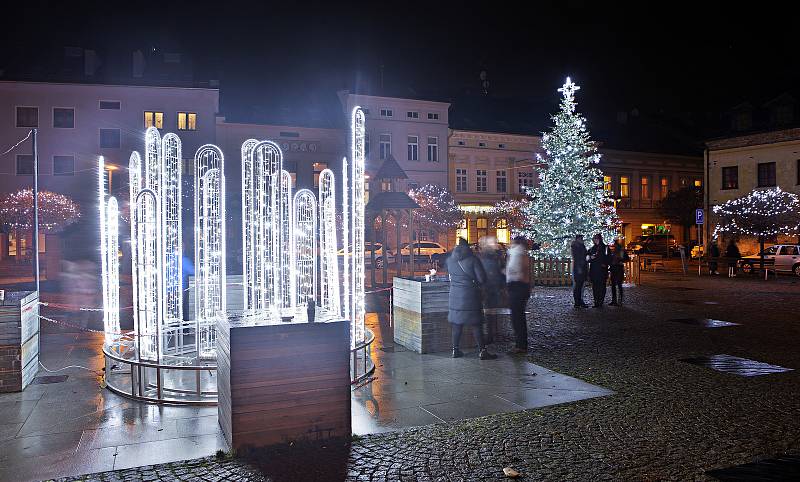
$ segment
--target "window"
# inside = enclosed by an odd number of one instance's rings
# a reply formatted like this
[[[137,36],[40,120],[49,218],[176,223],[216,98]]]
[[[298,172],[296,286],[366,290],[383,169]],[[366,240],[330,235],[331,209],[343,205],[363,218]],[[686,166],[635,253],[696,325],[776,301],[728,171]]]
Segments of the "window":
[[[178,130],[196,130],[197,113],[178,112]]]
[[[386,192],[394,191],[393,190],[393,185],[391,180],[387,180],[383,179],[385,180],[381,180],[381,191]]]
[[[327,163],[323,162],[314,162],[313,165],[313,169],[314,187],[317,188],[319,187],[319,180],[321,172],[328,167]]]
[[[461,140],[457,141],[457,143],[459,146],[464,146],[466,145],[465,141]]]
[[[680,184],[681,188],[686,187],[687,187],[689,183],[688,178],[684,177],[681,177],[680,180]]]
[[[469,219],[462,219],[460,224],[456,232],[456,241],[459,237],[469,241]]]
[[[669,178],[665,176],[662,176],[660,180],[660,190],[661,198],[663,199],[667,197],[670,190],[670,185]]]
[[[776,186],[776,162],[769,162],[767,163],[758,163],[758,187],[769,187]]]
[[[427,137],[427,160],[430,162],[439,162],[438,137]]]
[[[627,176],[620,176],[620,197],[622,198],[626,198],[630,197],[629,182],[629,177]]]
[[[300,136],[299,132],[281,131],[279,134],[280,137],[297,138],[301,137]],[[180,119],[181,113],[179,113],[179,121],[180,123]]]
[[[60,176],[70,176],[74,175],[74,156],[53,156],[53,175]]]
[[[163,129],[163,120],[164,116],[163,112],[145,111],[144,114],[144,128],[155,127],[158,129]]]
[[[697,187],[702,187],[702,180],[700,179],[695,179],[694,182],[694,186]]]
[[[407,184],[407,188],[409,191],[418,189],[419,188],[419,184],[415,182],[408,182]]]
[[[74,108],[53,108],[53,128],[75,128],[74,121]]]
[[[100,144],[99,142],[101,148],[120,148],[120,129],[100,129]]]
[[[649,180],[649,176],[641,176],[641,200],[651,200],[651,190]]]
[[[488,235],[488,219],[484,218],[477,218],[476,221],[477,235],[479,239]]]
[[[419,241],[427,241],[429,240],[429,236],[428,231],[424,230],[420,230],[418,233],[417,238]]]
[[[370,151],[370,138],[369,133],[366,133],[365,131],[365,150],[364,155],[367,156],[369,155]]]
[[[362,108],[362,110],[365,115],[369,115],[370,111],[368,108]]]
[[[502,243],[506,243],[506,244],[510,242],[510,237],[507,220],[505,218],[501,218],[496,220],[495,224],[497,240]]]
[[[38,127],[38,107],[16,107],[16,127],[21,127],[34,128]]]
[[[476,192],[487,192],[487,170],[478,169],[476,172]]]
[[[391,134],[380,134],[379,139],[379,148],[380,160],[386,160],[391,153]]]
[[[98,106],[100,110],[121,110],[121,101],[116,101],[100,100]]]
[[[428,120],[438,120],[439,118],[439,114],[437,113],[428,113],[427,116]]]
[[[484,142],[479,142],[478,145],[480,147],[486,147],[486,143]]]
[[[16,155],[16,175],[33,175],[34,171],[34,162],[33,155],[27,154],[23,155]]]
[[[507,174],[505,170],[496,170],[496,191],[499,193],[503,193],[507,192]]]
[[[380,116],[383,117],[393,117],[393,113],[392,109],[385,108],[381,108],[383,109],[380,109]]]
[[[502,143],[500,143],[499,145],[498,143],[498,148],[503,149],[507,148],[506,147],[506,144]]]
[[[467,192],[467,169],[456,168],[456,192]]]
[[[524,194],[526,192],[525,188],[530,188],[534,187],[534,172],[521,172],[521,170],[518,174],[518,190],[520,194]]]
[[[409,161],[418,161],[418,136],[407,136],[407,156]]]
[[[722,167],[722,189],[738,189],[738,166],[729,166],[727,167]]]
[[[612,177],[604,174],[603,179],[603,189],[606,195],[609,196],[613,195]]]
[[[783,255],[796,256],[798,255],[798,247],[789,245],[790,246],[784,246],[781,251],[782,256]]]
[[[408,111],[407,114],[407,118],[416,119],[420,118],[419,117],[419,112],[415,111]]]

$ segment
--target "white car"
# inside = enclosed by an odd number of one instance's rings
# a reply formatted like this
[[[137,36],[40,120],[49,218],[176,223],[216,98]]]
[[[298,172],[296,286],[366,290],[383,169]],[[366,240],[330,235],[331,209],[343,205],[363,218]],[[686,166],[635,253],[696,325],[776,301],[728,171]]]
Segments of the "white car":
[[[382,243],[365,242],[365,265],[370,266],[371,264],[373,244],[375,248],[375,261],[376,269],[382,269],[384,262],[383,256],[384,252]],[[341,263],[344,258],[344,249],[340,249],[337,254]],[[387,251],[387,256],[389,263],[393,262],[394,256],[390,251]]]
[[[764,258],[774,265],[776,271],[783,272],[791,272],[800,277],[800,245],[774,245],[764,249]],[[750,255],[739,260],[739,266],[743,273],[750,273],[759,268],[760,258],[760,254]]]
[[[412,248],[415,257],[425,258],[426,257],[432,260],[438,260],[443,255],[447,253],[447,249],[438,243],[423,241],[421,242],[416,242],[412,244],[407,244],[401,249],[400,253],[403,258],[411,257],[410,256]]]

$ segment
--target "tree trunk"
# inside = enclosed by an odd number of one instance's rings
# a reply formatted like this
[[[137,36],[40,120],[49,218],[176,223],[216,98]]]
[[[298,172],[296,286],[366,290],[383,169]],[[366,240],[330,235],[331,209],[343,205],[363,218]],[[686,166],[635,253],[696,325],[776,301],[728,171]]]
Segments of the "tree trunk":
[[[760,256],[760,268],[763,273],[764,267],[765,258],[764,255],[764,248],[765,240],[764,236],[759,236]]]

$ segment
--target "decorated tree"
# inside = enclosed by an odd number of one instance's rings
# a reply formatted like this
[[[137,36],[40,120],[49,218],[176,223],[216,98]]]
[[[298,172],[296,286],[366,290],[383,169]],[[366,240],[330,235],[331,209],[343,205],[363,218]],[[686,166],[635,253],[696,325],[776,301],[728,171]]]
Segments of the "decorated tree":
[[[764,243],[767,238],[779,235],[795,235],[800,233],[800,196],[784,191],[779,188],[755,190],[745,196],[731,200],[713,208],[713,212],[717,217],[717,223],[713,234],[715,238],[722,234],[753,236],[757,238],[759,242],[761,257],[760,264],[762,271],[764,266]]]
[[[438,232],[446,232],[457,227],[463,218],[463,213],[458,206],[452,194],[445,188],[435,184],[429,184],[409,191],[408,196],[421,207],[414,211],[414,225],[422,229]]]
[[[537,187],[529,188],[527,194],[532,198],[523,208],[526,223],[520,232],[540,244],[544,253],[556,256],[569,256],[569,244],[576,234],[583,234],[588,240],[594,233],[601,233],[607,241],[614,236],[619,223],[613,203],[603,188],[602,174],[594,165],[599,162],[600,157],[586,127],[586,120],[576,111],[575,92],[580,88],[568,78],[558,91],[562,93],[560,112],[552,117],[554,125],[550,132],[544,134],[542,140],[545,155],[541,160],[547,165],[536,168],[540,182]]]
[[[660,202],[659,207],[660,214],[666,219],[683,227],[684,237],[684,241],[688,241],[689,228],[695,223],[695,216],[696,210],[702,206],[703,198],[703,193],[701,188],[693,186],[688,186],[676,191],[670,191],[666,197]]]
[[[64,195],[47,191],[40,191],[38,195],[39,209],[39,228],[46,232],[56,232],[61,230],[78,220],[80,216],[80,208],[72,199]],[[31,189],[24,189],[13,193],[9,193],[0,198],[0,222],[6,230],[30,230],[34,223],[34,210],[33,193]]]
[[[489,212],[489,217],[494,223],[502,219],[506,220],[509,229],[515,231],[524,227],[525,223],[525,217],[524,208],[529,201],[525,200],[513,200],[503,200],[496,203]]]

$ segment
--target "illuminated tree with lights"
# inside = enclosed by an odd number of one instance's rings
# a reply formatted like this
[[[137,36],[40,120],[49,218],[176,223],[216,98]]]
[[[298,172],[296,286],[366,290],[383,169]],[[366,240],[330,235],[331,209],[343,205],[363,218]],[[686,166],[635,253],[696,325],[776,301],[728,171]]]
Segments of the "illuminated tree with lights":
[[[767,238],[779,235],[795,235],[800,233],[800,196],[775,188],[776,189],[755,190],[745,196],[731,200],[713,208],[714,213],[717,217],[717,224],[714,231],[715,238],[722,234],[753,236],[759,240],[761,257],[760,264],[762,271],[764,266],[764,245]]]
[[[601,233],[607,241],[615,235],[615,229],[618,223],[612,202],[603,189],[602,173],[594,165],[599,162],[600,156],[586,126],[586,120],[576,111],[575,92],[580,88],[568,78],[558,91],[562,93],[560,112],[552,117],[554,125],[551,131],[543,135],[542,143],[546,156],[540,160],[546,163],[546,167],[536,167],[540,181],[539,186],[526,190],[531,199],[523,208],[525,223],[519,232],[541,244],[544,254],[569,257],[569,244],[576,234],[582,234],[589,238],[595,233]]]
[[[505,220],[508,226],[513,232],[524,227],[525,223],[525,214],[524,209],[529,200],[503,200],[496,203],[489,212],[489,216],[492,221]]]
[[[409,191],[408,196],[417,203],[420,207],[414,211],[414,224],[421,229],[437,232],[446,232],[457,227],[460,223],[464,215],[458,206],[452,194],[445,188],[435,184],[429,184]]]
[[[59,231],[78,220],[81,215],[79,206],[70,198],[64,195],[47,191],[40,191],[38,195],[39,207],[39,227],[44,231],[54,232]],[[13,193],[9,193],[0,198],[0,222],[7,230],[25,230],[32,229],[34,216],[33,193],[31,189],[24,189]]]

